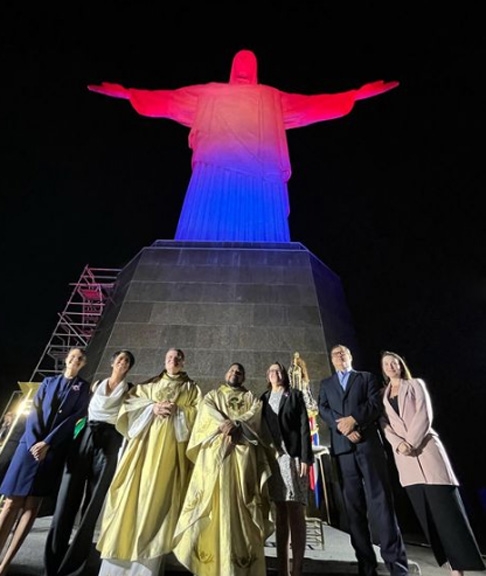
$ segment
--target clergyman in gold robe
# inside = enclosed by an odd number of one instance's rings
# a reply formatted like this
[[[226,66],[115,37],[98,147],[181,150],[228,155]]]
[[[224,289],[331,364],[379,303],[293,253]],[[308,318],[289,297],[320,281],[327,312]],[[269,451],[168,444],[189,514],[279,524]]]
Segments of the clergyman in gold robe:
[[[230,366],[225,378],[225,383],[218,388],[207,393],[200,405],[186,454],[195,464],[176,530],[174,553],[177,559],[193,574],[200,576],[266,576],[264,544],[273,531],[273,524],[270,519],[270,503],[267,486],[270,470],[265,449],[260,437],[262,403],[254,394],[243,386],[245,371],[241,364],[235,363]]]
[[[170,348],[165,355],[165,368],[162,373],[146,382],[132,388],[123,404],[118,417],[116,427],[128,440],[109,489],[101,524],[100,537],[97,544],[102,560],[99,576],[157,576],[166,554],[172,551],[173,534],[188,484],[192,466],[186,455],[188,440],[202,396],[200,389],[186,372],[182,371],[184,355],[180,349]]]

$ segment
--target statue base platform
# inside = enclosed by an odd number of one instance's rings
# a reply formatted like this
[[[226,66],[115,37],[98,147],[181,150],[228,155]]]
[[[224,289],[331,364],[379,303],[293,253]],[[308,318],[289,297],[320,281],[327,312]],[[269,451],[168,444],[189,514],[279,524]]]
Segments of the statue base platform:
[[[204,392],[221,383],[230,364],[239,361],[246,369],[246,385],[259,394],[266,388],[265,371],[272,362],[279,361],[288,367],[296,350],[305,361],[311,381],[311,391],[317,397],[319,380],[331,373],[328,351],[333,344],[341,342],[355,349],[356,341],[340,278],[300,243],[236,243],[157,240],[150,246],[143,248],[120,272],[112,295],[88,348],[89,362],[84,372],[92,380],[109,375],[111,353],[121,348],[127,348],[135,354],[136,362],[130,374],[130,381],[138,383],[163,370],[165,351],[172,346],[183,349],[186,355],[185,368],[190,376],[198,382]]]

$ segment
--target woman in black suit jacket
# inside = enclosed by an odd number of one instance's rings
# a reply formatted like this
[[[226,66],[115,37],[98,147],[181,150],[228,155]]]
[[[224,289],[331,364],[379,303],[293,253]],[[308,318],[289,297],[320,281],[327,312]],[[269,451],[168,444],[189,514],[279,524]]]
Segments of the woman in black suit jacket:
[[[272,475],[269,481],[270,496],[276,507],[276,536],[278,571],[280,576],[290,576],[289,567],[289,553],[290,539],[292,543],[292,576],[301,576],[306,540],[305,508],[308,502],[309,490],[309,467],[314,461],[308,416],[302,392],[291,387],[286,369],[277,361],[269,367],[266,374],[268,390],[261,397],[263,404],[263,415],[275,454],[275,459],[272,463]]]

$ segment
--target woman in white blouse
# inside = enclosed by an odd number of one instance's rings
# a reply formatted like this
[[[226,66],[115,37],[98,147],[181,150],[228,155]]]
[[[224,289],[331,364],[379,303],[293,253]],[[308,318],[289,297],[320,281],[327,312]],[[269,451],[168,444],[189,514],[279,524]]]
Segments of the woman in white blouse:
[[[115,428],[119,411],[130,386],[126,379],[129,371],[135,363],[135,359],[131,351],[122,349],[113,353],[110,360],[111,376],[93,383],[87,417],[78,423],[74,441],[68,454],[52,520],[46,541],[44,556],[45,568],[45,576],[81,576],[85,573],[92,546],[93,537],[106,494],[115,472],[123,437]],[[72,540],[71,535],[78,515],[77,527]]]

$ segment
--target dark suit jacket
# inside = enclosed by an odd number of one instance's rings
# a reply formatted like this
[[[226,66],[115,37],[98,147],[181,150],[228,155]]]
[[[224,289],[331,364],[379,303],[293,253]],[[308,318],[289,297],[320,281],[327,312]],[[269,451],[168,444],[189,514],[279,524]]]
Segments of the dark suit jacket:
[[[382,395],[381,390],[374,375],[368,372],[353,370],[349,376],[346,391],[342,390],[337,373],[321,381],[318,402],[320,416],[329,426],[331,437],[331,450],[333,454],[337,455],[359,450],[383,449],[383,445],[378,422],[383,410]],[[352,415],[358,424],[358,429],[363,439],[358,444],[354,444],[338,431],[336,424],[337,418]]]
[[[309,420],[302,392],[294,388],[289,388],[282,396],[280,403],[278,417],[280,429],[286,449],[290,456],[300,458],[301,462],[312,464],[314,460],[310,431]],[[266,413],[271,409],[268,404],[270,393],[270,389],[261,396],[263,404],[262,414],[266,422]]]
[[[0,490],[1,494],[23,496],[29,495],[48,496],[57,488],[67,450],[73,437],[74,428],[77,420],[86,414],[90,393],[89,383],[79,376],[74,379],[58,400],[57,391],[62,379],[62,375],[45,378],[34,396],[32,408],[27,417],[24,431],[2,483]],[[50,445],[46,458],[40,462],[36,461],[30,453],[31,446],[42,440]]]

